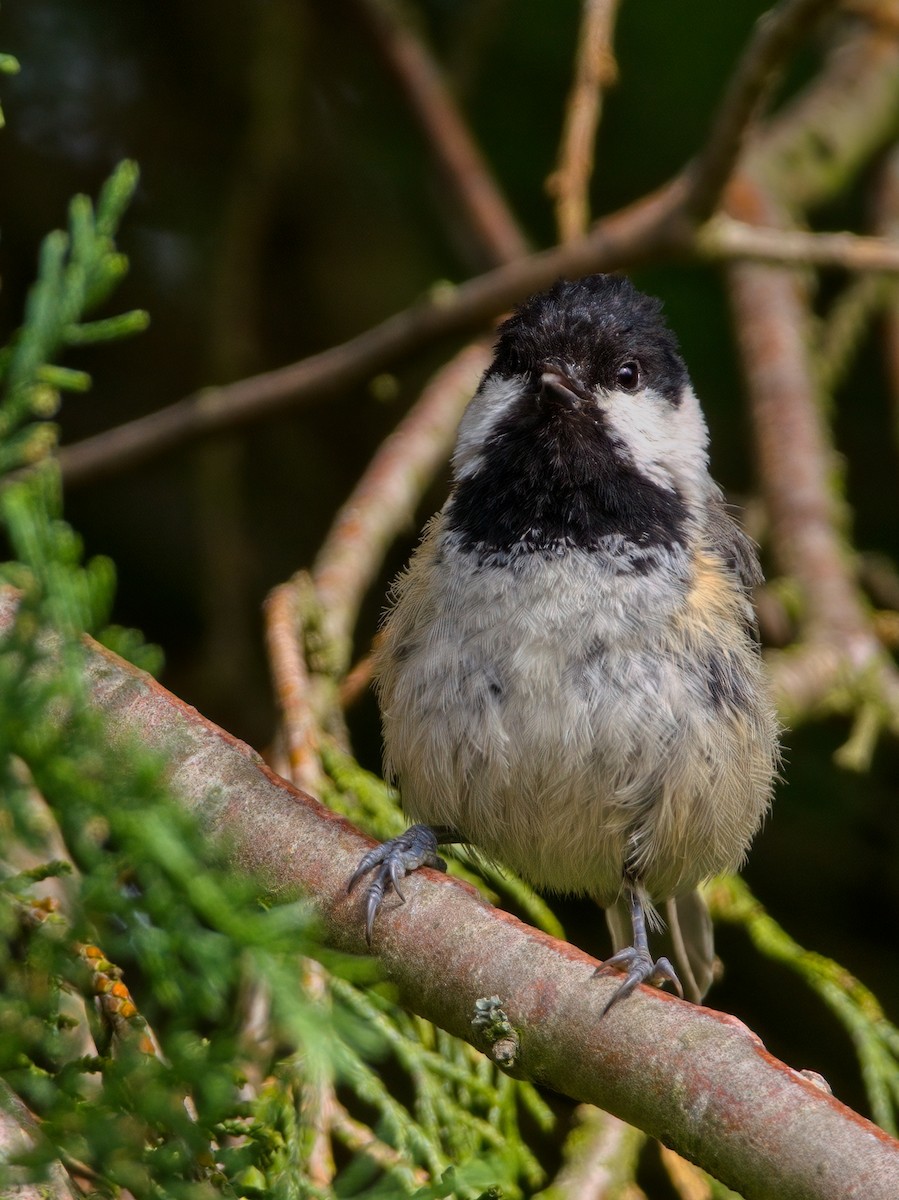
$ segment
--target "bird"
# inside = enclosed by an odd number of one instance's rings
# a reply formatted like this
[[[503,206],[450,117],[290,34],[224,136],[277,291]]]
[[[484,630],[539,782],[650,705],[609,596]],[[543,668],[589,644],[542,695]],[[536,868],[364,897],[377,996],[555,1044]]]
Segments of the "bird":
[[[737,522],[709,472],[707,427],[681,352],[657,300],[642,293],[623,275],[595,274],[557,283],[523,302],[499,327],[493,358],[459,424],[450,494],[396,582],[375,650],[374,675],[382,722],[386,776],[397,784],[410,828],[366,854],[347,885],[351,891],[366,877],[366,930],[370,943],[381,902],[391,889],[403,900],[402,878],[422,865],[446,868],[438,846],[463,843],[514,871],[539,891],[592,897],[605,911],[615,951],[597,971],[617,970],[620,981],[604,1012],[645,983],[666,985],[697,1002],[704,997],[716,969],[710,919],[698,888],[714,875],[739,868],[769,808],[779,765],[779,727],[762,660],[751,592],[762,579],[756,547]],[[663,908],[676,963],[650,953],[649,934],[664,926]]]

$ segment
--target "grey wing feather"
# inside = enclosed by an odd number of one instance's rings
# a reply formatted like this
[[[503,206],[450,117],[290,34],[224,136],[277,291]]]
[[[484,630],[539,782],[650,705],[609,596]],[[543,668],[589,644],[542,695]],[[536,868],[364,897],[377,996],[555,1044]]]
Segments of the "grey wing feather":
[[[704,529],[704,539],[707,550],[722,560],[727,570],[742,592],[745,599],[746,628],[753,641],[758,645],[759,637],[757,621],[752,601],[753,589],[763,581],[756,545],[729,513],[721,495],[717,492],[709,498]]]

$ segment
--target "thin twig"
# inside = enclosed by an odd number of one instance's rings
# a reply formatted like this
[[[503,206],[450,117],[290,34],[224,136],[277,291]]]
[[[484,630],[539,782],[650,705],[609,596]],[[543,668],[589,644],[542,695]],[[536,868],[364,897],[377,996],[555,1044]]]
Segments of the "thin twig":
[[[353,665],[341,682],[339,692],[340,707],[345,710],[351,708],[359,701],[371,682],[373,674],[373,656],[369,653],[363,656],[357,663]]]
[[[480,258],[485,265],[497,265],[527,255],[529,246],[468,126],[448,88],[438,65],[422,40],[398,11],[394,0],[354,0],[355,8],[363,17],[379,53],[390,69],[401,89],[409,110],[421,127],[427,148],[439,166],[444,184],[451,192],[469,233],[476,241]]]
[[[439,338],[469,332],[483,326],[533,292],[551,284],[560,276],[575,277],[601,270],[611,271],[657,259],[673,252],[683,239],[671,222],[678,217],[681,186],[678,180],[600,223],[586,238],[523,258],[470,279],[456,287],[440,287],[424,299],[348,341],[287,366],[220,387],[208,387],[166,407],[59,450],[59,463],[67,486],[93,482],[220,429],[236,426],[268,416],[291,404],[336,395],[362,382]]]
[[[297,603],[297,580],[292,580],[278,586],[269,593],[265,605],[266,642],[271,672],[280,709],[291,781],[297,786],[319,795],[322,774],[318,753],[319,726],[313,710],[310,683],[303,650],[303,635]]]
[[[360,383],[439,338],[476,330],[528,295],[560,278],[634,267],[691,251],[696,223],[687,217],[685,202],[691,184],[686,170],[654,193],[598,222],[587,236],[499,267],[449,289],[445,288],[344,343],[287,366],[219,388],[207,388],[155,412],[60,450],[59,459],[66,485],[72,486],[105,477],[218,429],[256,420],[289,405],[334,395]],[[754,143],[751,156],[753,174],[776,178],[789,203],[813,203],[830,196],[855,165],[894,129],[899,79],[899,42],[860,22],[861,30],[836,47],[802,102],[792,104]],[[695,161],[713,157],[711,150],[703,150]]]
[[[647,1137],[643,1132],[602,1110],[589,1105],[579,1105],[574,1114],[574,1126],[567,1140],[563,1165],[549,1187],[534,1200],[625,1200],[646,1200],[645,1194],[634,1182],[638,1157]]]
[[[301,1093],[301,1122],[304,1132],[304,1138],[308,1139],[307,1168],[310,1181],[315,1188],[327,1189],[332,1185],[336,1172],[332,1143],[332,1136],[337,1099],[332,1078],[319,1064],[314,1070],[307,1065],[302,1074]],[[303,987],[312,1004],[319,1007],[328,1004],[327,970],[314,959],[303,958]]]
[[[448,454],[460,416],[490,360],[490,349],[486,342],[476,342],[464,348],[432,379],[409,414],[379,449],[359,483],[337,515],[313,567],[313,579],[323,615],[324,633],[345,669],[349,661],[351,635],[364,594],[379,569],[385,550],[399,530],[410,522],[417,503],[437,466]]]
[[[808,717],[823,701],[856,710],[856,727],[847,745],[854,748],[864,725],[867,740],[871,713],[888,709],[882,716],[896,726],[899,709],[899,680],[884,653],[856,582],[844,534],[846,516],[833,486],[835,456],[810,360],[809,307],[798,272],[746,262],[733,264],[728,271],[759,450],[760,476],[767,499],[774,546],[787,575],[798,580],[806,603],[803,638],[798,647],[769,657],[780,714],[791,724]],[[899,82],[899,47],[894,30],[885,30],[871,13],[884,7],[875,3],[830,49],[822,72],[775,118],[744,159],[740,173],[727,190],[730,215],[764,228],[764,237],[796,237],[793,215],[833,197],[866,157],[882,145],[895,127]]]
[[[690,181],[684,209],[696,220],[703,221],[716,210],[745,143],[746,136],[758,115],[775,79],[792,51],[822,14],[834,7],[833,0],[784,0],[780,4],[762,16],[756,26],[756,31],[734,72],[723,99],[719,105],[705,146],[688,169]]]
[[[765,262],[772,264],[835,267],[850,271],[899,273],[899,241],[849,233],[813,233],[798,229],[783,229],[755,226],[721,214],[713,218],[696,235],[696,249],[699,256],[713,260],[739,260]]]
[[[287,405],[334,395],[359,383],[438,338],[482,326],[533,291],[549,285],[558,277],[572,277],[690,254],[696,235],[681,222],[681,180],[675,180],[661,191],[598,223],[588,236],[482,274],[446,292],[441,291],[346,342],[282,368],[188,396],[181,401],[59,450],[59,462],[67,487],[95,481],[209,433],[269,416]],[[846,235],[805,235],[823,237],[821,260],[854,269],[898,269],[895,249],[876,239],[844,241]],[[744,256],[796,262],[795,243],[768,240],[760,233],[754,248],[747,239],[739,252]],[[705,257],[724,257],[724,250],[714,255],[714,232],[700,252]],[[804,252],[815,254],[815,241],[807,241]],[[729,233],[719,235],[726,246]]]
[[[407,1159],[392,1147],[377,1138],[369,1127],[355,1120],[339,1101],[335,1101],[332,1113],[332,1128],[335,1136],[354,1154],[360,1153],[365,1155],[385,1171],[401,1169],[417,1187],[423,1187],[430,1181],[426,1171],[419,1167],[410,1166]]]
[[[290,405],[338,394],[442,336],[459,333],[485,323],[535,290],[549,285],[558,277],[575,277],[601,270],[609,271],[676,256],[689,257],[692,250],[703,259],[741,258],[780,262],[812,262],[855,270],[899,270],[899,250],[887,240],[842,234],[798,234],[788,237],[761,230],[750,234],[729,223],[703,232],[699,239],[679,226],[675,187],[669,185],[664,191],[599,224],[589,236],[476,277],[451,290],[446,297],[423,301],[348,341],[288,366],[217,388],[207,388],[172,405],[61,449],[57,458],[68,488],[99,480],[214,431],[255,421]]]
[[[601,116],[603,93],[617,81],[617,67],[611,46],[618,0],[583,0],[582,16],[578,39],[574,77],[567,102],[557,164],[553,173],[546,181],[547,190],[555,200],[557,226],[561,242],[585,235],[590,221],[589,185],[594,166],[596,134]]]
[[[780,678],[774,685],[782,693],[785,681],[801,716],[842,688],[845,704],[869,730],[871,713],[884,705],[889,724],[899,727],[899,676],[877,637],[853,573],[846,535],[847,516],[834,484],[836,458],[810,358],[808,297],[795,271],[743,262],[729,267],[729,287],[753,421],[761,482],[769,513],[772,544],[782,569],[800,587],[804,602],[803,625],[804,648],[779,658]],[[767,227],[789,221],[782,209],[766,192],[744,176],[740,183],[741,216],[753,216]],[[853,750],[859,743],[853,733],[847,745]]]
[[[875,224],[878,232],[883,236],[899,239],[899,147],[895,147],[885,158],[875,194]],[[899,297],[895,293],[885,312],[882,332],[885,363],[892,404],[894,445],[899,451]]]
[[[818,399],[810,352],[808,300],[797,273],[746,262],[730,266],[729,273],[738,340],[742,350],[774,543],[786,573],[799,581],[808,601],[807,631],[813,640],[839,645],[846,661],[859,666],[876,654],[876,643],[849,567],[842,532],[845,517],[830,483],[834,452]],[[762,143],[756,145],[728,194],[729,216],[743,219],[738,229],[729,218],[709,223],[708,231],[718,226],[739,241],[754,227],[751,237],[801,241],[811,236],[795,229],[791,213],[796,202],[796,179],[809,167],[818,189],[802,193],[809,205],[829,195],[832,185],[858,158],[847,131],[855,126],[870,150],[871,104],[856,104],[858,87],[853,77],[867,61],[866,87],[876,87],[880,73],[890,80],[889,103],[878,90],[879,103],[874,106],[874,124],[885,137],[888,111],[896,106],[896,39],[891,39],[886,55],[880,32],[865,25],[844,42],[834,44],[822,74],[786,108]],[[840,136],[829,144],[828,177],[816,171],[821,155],[820,144],[808,132],[822,130],[835,105],[841,109]],[[871,266],[873,240],[845,235],[823,235],[846,256],[863,258]],[[883,249],[887,239],[876,239]]]
[[[809,355],[808,300],[795,273],[778,268],[745,263],[731,266],[728,275],[738,341],[748,387],[762,484],[769,513],[772,539],[782,569],[799,583],[805,594],[811,635],[823,629],[828,637],[838,633],[848,639],[847,652],[862,663],[870,651],[863,615],[848,567],[840,530],[845,520],[832,489],[834,453],[819,405]],[[786,219],[776,204],[758,188],[754,194],[756,217],[768,227]],[[750,180],[742,183],[744,201],[752,195]]]

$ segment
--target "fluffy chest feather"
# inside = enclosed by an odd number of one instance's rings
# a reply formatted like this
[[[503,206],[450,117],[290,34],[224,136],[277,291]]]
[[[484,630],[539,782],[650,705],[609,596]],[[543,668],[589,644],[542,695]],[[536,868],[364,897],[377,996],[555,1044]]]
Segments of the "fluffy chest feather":
[[[746,798],[760,773],[751,763],[767,733],[760,726],[749,742],[745,717],[728,686],[736,672],[744,694],[753,694],[755,656],[739,639],[735,597],[725,604],[702,592],[702,573],[683,548],[653,549],[651,561],[622,540],[611,539],[603,554],[573,551],[553,557],[525,555],[513,566],[484,566],[437,525],[416,556],[386,627],[377,662],[388,767],[400,782],[405,808],[414,819],[450,825],[540,886],[615,897],[629,858],[637,855],[651,891],[672,892],[736,861],[768,800],[765,787],[747,806]],[[675,824],[693,820],[693,859],[688,865],[675,844],[659,848],[657,833],[675,841],[678,833],[665,816],[675,791],[680,795]],[[729,807],[744,811],[735,825]],[[712,795],[724,783],[720,804]]]

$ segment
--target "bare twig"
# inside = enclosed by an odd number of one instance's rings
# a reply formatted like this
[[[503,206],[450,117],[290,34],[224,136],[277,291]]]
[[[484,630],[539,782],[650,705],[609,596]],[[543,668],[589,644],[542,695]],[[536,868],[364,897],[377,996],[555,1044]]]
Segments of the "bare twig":
[[[369,1127],[355,1120],[339,1101],[335,1101],[332,1116],[332,1126],[334,1134],[351,1152],[364,1154],[384,1170],[389,1171],[401,1168],[417,1186],[423,1187],[430,1181],[426,1171],[419,1167],[410,1166],[405,1158],[392,1147],[378,1139]]]
[[[858,590],[845,540],[845,515],[832,481],[834,458],[831,436],[816,391],[816,377],[810,361],[808,302],[798,273],[744,262],[730,266],[729,274],[759,451],[760,475],[768,502],[774,546],[785,571],[798,580],[806,601],[804,639],[798,647],[770,658],[778,704],[789,722],[802,719],[825,700],[857,711],[856,726],[848,744],[854,751],[862,733],[868,741],[873,711],[895,724],[899,705],[899,680],[881,649],[872,622]],[[896,12],[895,1],[867,6],[864,16],[831,46],[823,71],[772,122],[744,159],[740,173],[727,189],[730,215],[764,228],[765,236],[796,236],[793,214],[827,200],[843,187],[864,158],[884,143],[896,126],[899,103],[899,48],[894,29],[884,27],[876,17],[883,8]]]
[[[33,1154],[35,1145],[41,1145],[43,1138],[40,1122],[19,1097],[12,1091],[4,1080],[0,1080],[0,1166],[3,1170],[5,1187],[3,1194],[21,1200],[76,1200],[83,1195],[59,1160],[48,1162],[46,1179],[40,1184],[28,1182],[30,1173],[23,1170],[21,1180],[16,1179],[17,1169],[10,1166],[10,1160]]]
[[[594,164],[596,134],[601,114],[603,93],[617,81],[617,67],[611,47],[618,0],[582,0],[582,15],[575,64],[574,78],[568,97],[557,165],[546,183],[547,190],[555,200],[557,227],[561,241],[569,241],[586,234],[590,219],[589,186]]]
[[[373,661],[371,653],[363,656],[348,672],[340,684],[339,697],[341,707],[345,710],[350,708],[357,703],[372,680],[373,672]]]
[[[444,184],[452,194],[458,211],[476,242],[481,260],[490,265],[500,264],[527,255],[529,247],[478,146],[469,127],[447,87],[439,67],[423,42],[397,9],[395,0],[354,0],[355,7],[365,20],[378,51],[399,84],[410,111],[422,129],[427,147],[439,166]]]
[[[899,239],[899,147],[895,147],[886,157],[881,172],[875,199],[875,223],[878,232],[883,236]],[[885,361],[892,402],[894,439],[896,447],[899,448],[899,297],[895,292],[885,312],[883,326],[883,340]]]
[[[310,1181],[315,1188],[327,1189],[332,1184],[336,1173],[332,1143],[332,1133],[337,1101],[333,1080],[320,1069],[310,1069],[310,1064],[305,1064],[300,1085],[301,1099],[301,1121],[305,1137],[308,1141],[307,1166]],[[303,962],[303,980],[304,988],[313,1004],[320,1006],[328,1003],[327,973],[325,968],[314,960],[306,958]]]
[[[551,1185],[534,1200],[646,1200],[645,1193],[633,1182],[638,1156],[646,1140],[645,1134],[608,1113],[589,1105],[580,1105],[574,1113],[575,1125],[568,1139],[564,1163]]]
[[[361,601],[397,531],[410,522],[416,505],[438,464],[446,458],[461,414],[490,360],[489,344],[477,341],[461,351],[433,378],[412,410],[378,451],[361,480],[337,515],[313,567],[313,578],[323,617],[325,634],[344,669],[349,663],[351,636]]]
[[[777,267],[745,263],[729,267],[730,292],[751,406],[762,486],[769,512],[772,541],[782,569],[800,586],[804,598],[803,648],[775,660],[779,670],[774,682],[788,715],[803,715],[842,688],[844,705],[854,710],[856,726],[842,754],[845,765],[859,765],[858,751],[871,744],[871,717],[885,709],[875,721],[899,725],[899,675],[883,650],[861,596],[852,568],[846,533],[846,513],[833,485],[835,454],[822,407],[818,402],[815,373],[810,360],[809,313],[807,297],[797,273]],[[789,222],[779,203],[746,176],[730,198],[743,206],[740,216],[753,217],[767,227]]]
[[[66,483],[71,486],[108,475],[216,430],[259,419],[288,405],[334,395],[369,378],[436,339],[477,329],[534,291],[549,285],[557,278],[636,266],[691,252],[696,227],[685,202],[697,190],[695,165],[654,193],[597,223],[587,236],[504,265],[450,289],[445,288],[347,342],[293,364],[224,387],[205,389],[172,405],[61,450],[59,457]],[[778,181],[778,193],[792,205],[819,202],[841,187],[854,168],[896,128],[899,87],[899,42],[876,25],[858,21],[858,31],[834,48],[817,80],[756,141],[748,158],[754,176]],[[700,152],[697,162],[728,157],[710,149]],[[713,134],[708,145],[714,149],[720,135]]]
[[[705,146],[688,169],[689,185],[684,208],[696,221],[703,221],[715,211],[742,150],[749,129],[758,115],[774,81],[794,48],[824,12],[834,7],[833,0],[783,0],[780,4],[762,16],[757,23],[756,31],[733,75],[725,95],[718,108]]]
[[[564,276],[574,277],[600,270],[614,270],[664,256],[675,248],[680,239],[671,222],[679,212],[680,184],[676,182],[603,221],[584,239],[526,257],[473,278],[454,288],[439,288],[427,298],[344,343],[290,365],[220,387],[203,389],[171,405],[60,450],[59,461],[67,487],[94,481],[214,431],[259,419],[292,404],[334,395],[364,381],[440,337],[469,332],[485,325],[524,297]]]
[[[583,1102],[593,1103],[654,1135],[739,1190],[746,1200],[833,1200],[856,1194],[870,1200],[893,1200],[899,1192],[899,1143],[769,1055],[753,1035],[732,1018],[644,987],[604,1017],[601,1012],[617,982],[595,975],[596,961],[492,908],[463,883],[425,869],[405,881],[406,904],[381,911],[373,944],[386,977],[414,1011],[468,1041],[476,1037],[471,1022],[476,999],[497,994],[521,1041],[515,1071]],[[211,724],[135,668],[88,641],[85,681],[94,704],[108,716],[111,741],[138,739],[166,757],[172,791],[214,837],[222,838],[234,864],[255,875],[271,894],[307,893],[335,947],[356,953],[367,952],[358,896],[347,896],[346,882],[368,843],[344,821],[272,774],[252,751]],[[12,620],[16,598],[8,594],[0,602],[0,630]]]
[[[826,629],[828,638],[838,631],[849,641],[845,648],[851,659],[866,660],[871,647],[863,631],[866,623],[847,566],[845,548],[839,533],[845,523],[832,489],[833,451],[816,396],[813,370],[808,357],[808,311],[802,285],[793,273],[772,267],[741,263],[728,269],[737,336],[748,383],[762,484],[769,512],[772,537],[783,570],[798,581],[805,593],[811,637]],[[776,205],[758,189],[755,194],[757,216],[768,226],[785,219]],[[751,185],[745,180],[742,195],[748,200]]]
[[[696,233],[696,249],[699,256],[714,260],[750,260],[775,264],[834,267],[852,271],[896,273],[899,269],[899,241],[881,237],[872,237],[847,233],[813,233],[797,229],[782,229],[756,226],[722,215],[713,218]]]
[[[303,633],[297,603],[297,580],[292,580],[273,589],[266,600],[265,611],[267,648],[270,666],[280,710],[291,780],[296,786],[318,794],[322,776],[318,753],[319,726],[313,710],[310,684],[303,648]]]

